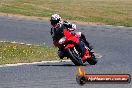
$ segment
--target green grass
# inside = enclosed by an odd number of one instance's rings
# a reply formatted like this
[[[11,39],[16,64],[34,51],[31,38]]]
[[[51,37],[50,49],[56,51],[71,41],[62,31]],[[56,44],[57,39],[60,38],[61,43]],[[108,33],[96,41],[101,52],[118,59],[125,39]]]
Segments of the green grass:
[[[56,51],[57,53],[57,49],[53,47],[49,46],[51,47],[44,45],[40,45],[38,46],[34,45],[14,44],[6,42],[7,43],[2,42],[4,43],[0,43],[0,64],[8,64],[21,63],[25,63],[36,62],[48,60],[55,60],[60,59],[57,56]]]
[[[59,13],[63,18],[70,20],[75,20],[89,22],[98,22],[107,24],[118,25],[128,26],[132,26],[132,0],[0,0],[0,12],[5,13],[9,13],[20,14],[28,16],[48,17],[52,15],[51,14],[55,13]]]

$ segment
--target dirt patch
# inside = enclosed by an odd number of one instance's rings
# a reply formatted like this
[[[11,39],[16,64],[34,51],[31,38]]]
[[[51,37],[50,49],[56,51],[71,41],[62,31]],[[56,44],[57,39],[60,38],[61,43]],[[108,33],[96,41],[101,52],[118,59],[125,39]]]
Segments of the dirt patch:
[[[48,17],[43,17],[29,16],[25,16],[20,14],[16,14],[4,13],[0,13],[0,16],[15,17],[20,19],[31,20],[45,20],[49,21],[50,18]],[[106,25],[104,23],[96,22],[86,22],[73,20],[69,20],[72,22],[76,24],[86,24],[99,25]]]
[[[107,25],[105,23],[95,22],[85,22],[81,21],[71,20],[71,22],[79,24],[83,24],[88,25],[86,24],[97,25]]]
[[[22,19],[31,20],[39,20],[37,19],[42,20],[49,20],[49,18],[47,17],[42,17],[30,16],[26,16],[19,14],[14,14],[4,13],[0,13],[0,17],[1,16],[14,17]]]

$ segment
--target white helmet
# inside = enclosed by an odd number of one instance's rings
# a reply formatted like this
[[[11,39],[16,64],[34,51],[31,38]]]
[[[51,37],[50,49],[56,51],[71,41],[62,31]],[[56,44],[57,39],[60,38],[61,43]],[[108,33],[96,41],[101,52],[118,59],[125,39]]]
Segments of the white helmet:
[[[52,26],[56,26],[58,22],[59,23],[61,19],[61,17],[57,14],[53,14],[51,17],[50,21]]]

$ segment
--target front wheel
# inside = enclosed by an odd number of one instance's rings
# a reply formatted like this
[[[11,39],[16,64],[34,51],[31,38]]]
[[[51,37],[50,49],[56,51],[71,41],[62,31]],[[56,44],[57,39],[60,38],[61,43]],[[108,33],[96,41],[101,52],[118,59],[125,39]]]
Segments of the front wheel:
[[[73,63],[77,66],[83,66],[84,64],[81,57],[80,56],[78,52],[75,47],[74,48],[68,49],[67,48],[67,52],[69,56],[69,57]]]

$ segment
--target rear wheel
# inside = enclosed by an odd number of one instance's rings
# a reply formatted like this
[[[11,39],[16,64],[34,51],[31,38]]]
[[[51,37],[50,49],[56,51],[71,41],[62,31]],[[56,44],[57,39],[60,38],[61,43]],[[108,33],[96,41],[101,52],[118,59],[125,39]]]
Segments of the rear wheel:
[[[95,65],[97,62],[97,60],[94,54],[92,52],[91,57],[91,58],[86,61],[91,65]]]
[[[78,52],[75,48],[76,47],[69,49],[67,50],[69,57],[73,63],[77,66],[83,66],[84,64],[81,57],[80,56]]]
[[[91,47],[87,44],[85,43],[86,50],[87,48],[90,53],[91,57],[91,58],[86,61],[91,65],[95,65],[97,62],[97,60],[94,54],[94,52],[91,52],[92,48],[93,47]]]

